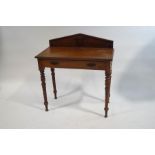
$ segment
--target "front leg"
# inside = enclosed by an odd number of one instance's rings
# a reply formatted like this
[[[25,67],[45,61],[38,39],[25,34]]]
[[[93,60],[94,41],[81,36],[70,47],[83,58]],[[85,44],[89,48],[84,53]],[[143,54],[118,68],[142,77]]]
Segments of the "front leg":
[[[108,112],[109,108],[108,107],[110,95],[110,91],[111,77],[111,62],[109,66],[105,71],[105,109],[104,107],[105,113],[105,117],[109,116],[108,115]]]
[[[45,111],[48,111],[48,103],[46,89],[46,85],[45,78],[44,69],[40,69],[41,83],[43,92],[44,102],[45,107]]]

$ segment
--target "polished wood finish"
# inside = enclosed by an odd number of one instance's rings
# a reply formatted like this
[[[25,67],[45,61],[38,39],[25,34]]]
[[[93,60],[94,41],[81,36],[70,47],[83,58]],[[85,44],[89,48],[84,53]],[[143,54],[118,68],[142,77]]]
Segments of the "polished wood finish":
[[[105,109],[104,107],[105,113],[105,117],[107,117],[108,111],[108,106],[110,95],[111,74],[112,70],[113,51],[113,41],[105,39],[87,35],[83,34],[76,34],[74,35],[68,36],[49,40],[49,47],[43,51],[35,57],[38,61],[38,65],[41,75],[42,87],[43,91],[44,101],[46,112],[48,109],[48,104],[46,90],[46,86],[44,72],[44,70],[47,66],[47,68],[51,68],[51,72],[53,85],[54,98],[56,99],[57,98],[57,94],[55,78],[55,68],[67,68],[82,69],[101,70],[105,70]]]
[[[49,47],[42,52],[36,56],[36,58],[41,59],[49,59],[68,60],[92,60],[99,61],[108,60],[112,60],[113,56],[113,49],[111,48],[102,48],[82,47]]]

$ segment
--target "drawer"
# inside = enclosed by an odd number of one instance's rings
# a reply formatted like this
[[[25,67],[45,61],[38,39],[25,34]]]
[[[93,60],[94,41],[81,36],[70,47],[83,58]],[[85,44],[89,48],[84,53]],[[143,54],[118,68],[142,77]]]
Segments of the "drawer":
[[[70,68],[85,69],[101,70],[105,70],[105,69],[108,64],[108,62],[104,61],[86,61],[70,60],[39,60],[39,65],[43,66],[41,67],[57,68]]]

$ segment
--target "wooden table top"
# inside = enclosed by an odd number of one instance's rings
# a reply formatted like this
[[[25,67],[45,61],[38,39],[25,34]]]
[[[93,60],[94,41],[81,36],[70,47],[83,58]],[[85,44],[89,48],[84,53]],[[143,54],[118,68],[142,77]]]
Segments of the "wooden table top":
[[[35,58],[42,59],[55,59],[72,60],[95,60],[99,61],[108,60],[112,60],[113,58],[113,48],[104,48],[80,47],[49,47],[42,52],[36,56],[35,57]]]

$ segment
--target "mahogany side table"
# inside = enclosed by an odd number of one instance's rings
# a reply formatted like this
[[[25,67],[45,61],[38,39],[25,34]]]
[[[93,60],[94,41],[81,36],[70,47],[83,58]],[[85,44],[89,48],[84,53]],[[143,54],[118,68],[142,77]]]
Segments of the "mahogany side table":
[[[55,99],[57,99],[57,94],[55,78],[55,68],[68,68],[81,69],[100,70],[104,70],[105,72],[105,108],[104,106],[105,113],[105,117],[107,117],[108,110],[109,110],[108,106],[110,95],[110,86],[111,82],[112,64],[114,50],[113,47],[113,41],[88,35],[84,34],[74,34],[76,35],[72,35],[54,39],[49,40],[49,47],[36,56],[35,57],[38,61],[38,65],[41,77],[41,81],[43,93],[44,100],[45,110],[48,111],[48,102],[47,98],[46,87],[45,76],[44,71],[46,67],[51,69],[52,80],[53,84],[53,90]]]

